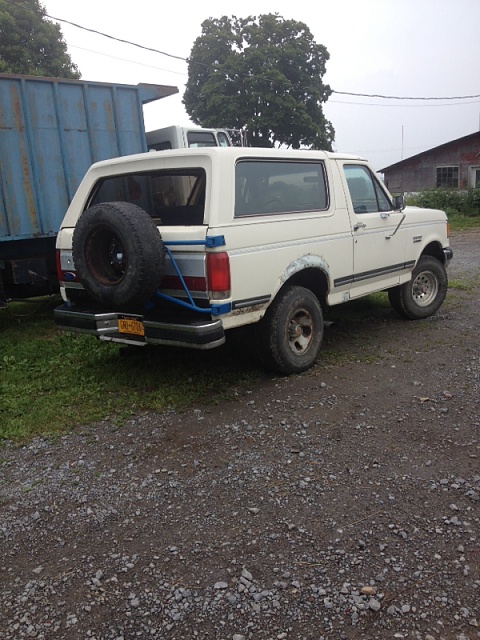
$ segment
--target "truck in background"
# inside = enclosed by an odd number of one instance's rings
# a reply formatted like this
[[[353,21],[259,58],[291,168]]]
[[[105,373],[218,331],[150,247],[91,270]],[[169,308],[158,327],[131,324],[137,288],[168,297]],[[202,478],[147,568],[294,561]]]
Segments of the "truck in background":
[[[58,292],[55,259],[55,240],[60,224],[80,182],[91,165],[98,161],[163,148],[212,145],[231,146],[231,140],[226,130],[206,130],[175,126],[163,128],[148,134],[145,130],[143,111],[144,104],[178,93],[178,87],[147,84],[128,85],[5,74],[0,74],[0,309],[9,299],[23,299]]]
[[[173,125],[149,132],[146,135],[148,149],[158,151],[171,149],[209,147],[217,146],[224,147],[232,146],[232,142],[228,130],[224,129],[210,129]]]

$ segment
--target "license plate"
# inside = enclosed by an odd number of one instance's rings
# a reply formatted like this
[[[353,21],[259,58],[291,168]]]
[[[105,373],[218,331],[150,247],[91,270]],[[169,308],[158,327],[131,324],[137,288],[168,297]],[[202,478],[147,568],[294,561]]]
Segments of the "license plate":
[[[138,320],[131,318],[118,318],[118,329],[119,333],[140,336],[144,336],[144,327],[142,322]]]

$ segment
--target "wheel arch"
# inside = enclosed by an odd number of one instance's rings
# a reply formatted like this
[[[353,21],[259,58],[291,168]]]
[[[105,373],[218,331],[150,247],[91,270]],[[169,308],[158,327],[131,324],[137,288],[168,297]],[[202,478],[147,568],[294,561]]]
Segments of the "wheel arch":
[[[315,294],[323,308],[325,308],[327,296],[329,289],[329,268],[327,264],[323,259],[316,256],[304,256],[291,263],[284,271],[279,281],[279,285],[271,301],[282,291],[289,286],[300,286],[310,290]]]
[[[444,251],[442,246],[439,241],[433,241],[426,245],[419,257],[428,256],[438,259],[444,265],[446,260]]]

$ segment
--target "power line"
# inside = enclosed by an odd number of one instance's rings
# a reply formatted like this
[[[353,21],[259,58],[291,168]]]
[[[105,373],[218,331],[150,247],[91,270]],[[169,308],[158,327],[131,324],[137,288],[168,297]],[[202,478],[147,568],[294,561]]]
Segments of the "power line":
[[[155,48],[148,47],[134,42],[116,37],[94,29],[85,27],[76,23],[63,19],[52,16],[47,13],[45,15],[50,19],[65,23],[88,32],[97,34],[112,40],[116,41],[133,46],[137,47],[144,50],[160,54],[175,59],[187,62],[187,59],[182,57],[159,50]]]
[[[148,47],[131,41],[113,36],[97,30],[80,25],[71,21],[53,16],[45,12],[46,17],[59,22],[65,23],[85,31],[99,35],[103,37],[147,51],[155,53],[188,63],[188,59],[184,57],[175,55],[152,47]],[[480,94],[460,96],[432,97],[391,96],[380,94],[372,94],[351,92],[332,90],[333,94],[357,97],[376,98],[380,99],[393,100],[428,101],[438,101],[461,100],[480,98]],[[29,9],[15,0],[10,0],[10,2],[25,9]],[[280,82],[276,79],[266,78],[265,79],[275,83]],[[206,67],[209,66],[202,63],[196,63]]]
[[[70,25],[83,30],[126,44],[148,51],[167,56],[181,61],[188,62],[188,59],[183,57],[174,55],[151,47],[147,47],[138,43],[116,37],[94,29],[88,28],[70,21],[52,16],[47,13],[47,17]],[[383,99],[435,101],[458,100],[480,98],[480,94],[461,96],[437,97],[424,97],[390,96],[379,94],[374,94],[358,93],[342,91],[332,90],[332,93],[340,95],[347,95],[357,97],[378,98]],[[278,82],[278,80],[271,79],[272,82]]]
[[[369,106],[385,108],[411,108],[440,107],[461,106],[473,104],[478,104],[479,100],[473,100],[469,102],[458,102],[447,104],[440,104],[428,105],[422,104],[418,105],[390,104],[384,104],[365,102],[355,102],[340,100],[335,100],[329,99],[328,103],[352,105],[357,106]],[[117,56],[79,46],[80,45],[69,44],[68,47],[80,50],[129,63],[154,69],[168,73],[186,77],[187,74],[162,68],[157,66],[135,61],[130,59]],[[337,94],[342,92],[333,92]]]
[[[333,90],[333,94],[334,93],[341,95],[346,95],[358,97],[377,98],[385,99],[406,100],[420,100],[427,101],[446,100],[450,100],[469,99],[480,98],[480,94],[474,95],[461,96],[439,97],[417,97],[395,96],[390,96],[378,94],[370,94],[356,93],[341,91],[337,91]]]
[[[186,77],[186,73],[174,71],[156,66],[157,65],[152,65],[117,56],[113,56],[113,55],[72,44],[68,44],[69,48],[77,49],[98,55],[118,60],[145,67],[154,69],[168,73],[179,75]]]
[[[366,102],[358,102],[342,100],[335,100],[329,99],[327,104],[333,104],[331,103],[359,106],[364,106],[386,108],[399,108],[403,109],[408,108],[436,108],[456,106],[461,106],[475,104],[479,104],[480,100],[474,100],[467,102],[451,102],[447,104],[386,104]]]

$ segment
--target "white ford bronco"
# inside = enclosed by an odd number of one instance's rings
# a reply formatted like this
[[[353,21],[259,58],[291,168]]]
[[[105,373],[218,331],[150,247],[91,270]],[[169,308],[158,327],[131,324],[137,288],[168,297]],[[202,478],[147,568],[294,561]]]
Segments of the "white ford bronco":
[[[312,366],[318,355],[323,335],[323,315],[330,306],[386,289],[394,310],[409,319],[423,319],[437,312],[447,292],[446,267],[451,258],[446,217],[443,211],[404,207],[403,198],[391,196],[365,160],[358,157],[326,152],[233,147],[160,151],[99,162],[88,170],[65,216],[57,240],[58,273],[64,304],[55,310],[55,322],[59,327],[130,345],[160,344],[209,349],[223,344],[229,329],[251,324],[264,365],[280,373],[302,372]]]

